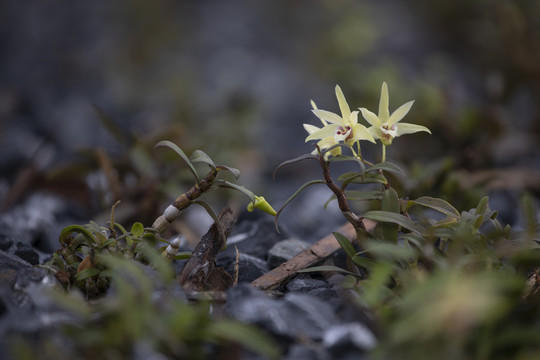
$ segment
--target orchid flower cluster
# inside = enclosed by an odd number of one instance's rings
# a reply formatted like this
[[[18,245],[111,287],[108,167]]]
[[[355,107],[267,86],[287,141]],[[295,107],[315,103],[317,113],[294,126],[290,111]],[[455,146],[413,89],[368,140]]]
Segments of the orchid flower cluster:
[[[342,116],[329,111],[318,109],[316,104],[312,100],[313,113],[322,121],[322,128],[309,124],[302,125],[309,134],[305,141],[318,140],[317,145],[321,151],[328,150],[325,157],[341,155],[341,147],[336,145],[343,143],[349,145],[356,156],[362,160],[360,145],[360,141],[365,140],[375,143],[378,139],[382,145],[382,162],[385,162],[386,147],[392,144],[394,138],[407,134],[423,131],[431,133],[427,127],[414,124],[400,122],[409,112],[414,102],[410,101],[402,105],[390,115],[389,108],[389,97],[387,83],[383,82],[381,92],[378,115],[361,106],[358,111],[352,111],[340,87],[336,85],[335,91]],[[358,122],[359,111],[370,126],[366,127]],[[353,150],[356,144],[357,151]]]

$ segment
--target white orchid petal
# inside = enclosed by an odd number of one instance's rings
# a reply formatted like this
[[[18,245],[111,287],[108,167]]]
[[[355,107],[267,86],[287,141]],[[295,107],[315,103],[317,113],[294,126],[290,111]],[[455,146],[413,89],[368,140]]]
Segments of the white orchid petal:
[[[365,108],[359,108],[364,118],[370,125],[378,127],[382,124],[377,115],[370,111]]]
[[[389,118],[389,97],[387,83],[383,82],[381,89],[381,94],[379,106],[379,110],[378,114],[379,118],[382,123],[386,122]]]
[[[414,100],[406,103],[400,106],[398,109],[394,111],[390,117],[387,122],[387,124],[391,126],[397,123],[403,119],[407,114],[410,110],[414,102]]]
[[[307,134],[311,134],[321,129],[313,125],[309,124],[303,124],[304,129],[309,133]]]
[[[350,124],[354,126],[355,125],[358,123],[358,111],[355,111],[351,112],[349,119]]]
[[[312,133],[306,138],[305,142],[312,140],[322,139],[330,137],[333,138],[336,132],[338,126],[333,124],[324,127]]]
[[[374,139],[378,139],[382,137],[382,133],[380,129],[380,127],[372,126],[367,129]]]
[[[349,119],[351,113],[350,108],[347,102],[341,89],[338,85],[336,85],[335,90],[342,116],[343,119]]]
[[[353,138],[355,141],[358,140],[367,140],[371,142],[375,143],[375,140],[373,136],[369,130],[364,126],[360,124],[356,124],[353,129]]]
[[[334,113],[324,110],[317,109],[311,111],[319,118],[330,123],[341,125],[343,125],[343,119],[338,115]]]
[[[397,124],[397,135],[395,136],[401,136],[401,135],[414,133],[422,131],[429,132],[427,133],[431,134],[431,132],[427,127],[419,125],[406,123],[399,123],[401,124]]]

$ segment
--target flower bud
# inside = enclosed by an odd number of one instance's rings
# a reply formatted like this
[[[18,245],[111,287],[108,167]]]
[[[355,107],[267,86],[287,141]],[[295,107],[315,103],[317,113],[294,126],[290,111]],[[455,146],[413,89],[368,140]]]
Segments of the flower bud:
[[[264,197],[260,196],[255,196],[255,203],[251,202],[248,204],[247,209],[250,213],[251,212],[256,208],[265,212],[275,217],[276,213],[276,212],[272,207],[265,199]]]

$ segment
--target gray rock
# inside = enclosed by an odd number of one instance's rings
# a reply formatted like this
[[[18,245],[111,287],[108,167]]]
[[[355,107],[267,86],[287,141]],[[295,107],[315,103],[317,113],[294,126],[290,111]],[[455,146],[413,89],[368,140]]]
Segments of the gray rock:
[[[281,241],[277,243],[270,249],[268,253],[268,257],[267,261],[270,268],[274,268],[285,262],[289,260],[310,246],[308,243],[295,239],[287,239]]]
[[[261,326],[271,333],[279,336],[288,338],[292,340],[303,337],[309,338],[313,340],[321,340],[324,334],[325,329],[338,322],[330,305],[310,295],[294,293],[286,294],[283,299],[271,299],[261,292],[254,289],[247,285],[240,285],[228,291],[228,301],[225,309],[229,315],[241,321]]]
[[[250,282],[265,274],[269,269],[267,263],[262,259],[240,252],[239,257],[238,282]],[[235,272],[236,255],[232,256],[232,254],[225,254],[221,256],[218,256],[217,265],[225,268],[228,273],[234,276]]]
[[[309,346],[302,344],[293,344],[290,348],[284,360],[331,360],[332,358],[330,354],[326,350],[322,348],[316,348],[313,346]]]
[[[363,324],[358,322],[335,325],[327,328],[323,337],[323,346],[331,352],[335,356],[341,356],[353,352],[363,352],[373,349],[377,344],[377,339],[371,330]]]
[[[296,277],[290,281],[286,286],[286,290],[293,292],[302,292],[307,293],[314,289],[323,288],[327,288],[328,284],[324,281],[310,278]]]
[[[272,220],[258,219],[252,220],[245,220],[241,222],[234,228],[232,233],[229,237],[227,243],[227,249],[223,252],[226,254],[231,254],[235,256],[235,245],[240,252],[266,260],[268,252],[274,244],[285,238],[285,235],[277,233],[275,226]]]

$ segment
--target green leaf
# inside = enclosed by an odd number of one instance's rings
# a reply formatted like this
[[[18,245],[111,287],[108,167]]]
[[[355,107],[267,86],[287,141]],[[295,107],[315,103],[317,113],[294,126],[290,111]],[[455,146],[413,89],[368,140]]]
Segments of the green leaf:
[[[384,193],[379,190],[372,191],[368,191],[346,190],[345,195],[348,200],[358,201],[373,200],[381,200]]]
[[[122,232],[122,234],[126,235],[127,233],[126,229],[121,225],[115,222],[114,225],[116,227]]]
[[[136,222],[132,225],[131,232],[134,236],[139,237],[144,233],[144,228],[143,224],[139,222]]]
[[[397,214],[401,213],[400,212],[399,198],[397,192],[393,188],[389,188],[384,190],[381,206],[381,210]],[[382,222],[377,225],[380,227],[382,234],[382,238],[386,241],[397,243],[398,228],[399,226],[397,224],[388,222]]]
[[[321,180],[312,180],[305,183],[299,188],[298,188],[294,194],[290,196],[282,206],[277,212],[275,216],[275,226],[279,233],[278,223],[278,220],[281,213],[288,204],[295,198],[304,190],[308,187],[317,184],[325,184],[325,181]]]
[[[253,204],[256,200],[254,193],[250,191],[250,190],[243,186],[235,184],[226,180],[221,179],[217,179],[215,180],[214,181],[214,185],[221,188],[228,188],[236,190],[248,196]]]
[[[359,277],[361,276],[345,269],[335,266],[325,265],[327,266],[316,266],[296,271],[299,273],[318,272],[339,272],[351,275],[355,277]]]
[[[378,263],[374,259],[357,254],[351,258],[351,261],[357,266],[365,268],[369,270],[370,269]]]
[[[351,183],[365,184],[372,183],[376,183],[387,184],[387,179],[382,175],[378,173],[366,173],[351,172],[340,175],[337,180],[342,182],[342,188],[344,189]]]
[[[233,176],[237,179],[239,178],[240,174],[240,170],[238,170],[238,169],[223,165],[219,165],[215,167],[220,170],[224,170],[228,171],[233,174]]]
[[[195,178],[197,183],[199,183],[200,182],[198,174],[192,163],[184,152],[175,144],[169,141],[166,140],[158,142],[155,146],[156,147],[163,146],[168,147],[174,151],[185,161],[189,168],[189,169]]]
[[[208,330],[210,335],[223,340],[233,341],[258,354],[273,359],[277,359],[280,355],[281,351],[278,345],[273,340],[273,339],[267,336],[259,329],[252,325],[242,323],[232,320],[219,320],[221,321],[210,322]]]
[[[212,159],[205,153],[201,150],[194,150],[190,157],[190,161],[193,163],[203,163],[208,165],[213,169],[217,168],[216,167]]]
[[[333,232],[333,234],[343,250],[345,251],[346,255],[350,258],[354,257],[357,253],[356,249],[354,247],[349,239],[343,235],[337,232]]]
[[[351,161],[356,163],[358,163],[363,172],[365,170],[365,166],[363,162],[357,157],[356,156],[338,155],[339,156],[332,157],[327,160],[329,162],[342,162]]]
[[[178,252],[174,258],[175,260],[179,260],[188,259],[191,257],[192,253],[193,252],[187,251],[183,252]]]
[[[435,198],[427,196],[423,196],[415,200],[409,200],[407,204],[407,208],[413,205],[420,205],[426,207],[431,208],[441,213],[454,218],[458,219],[460,218],[460,214],[451,204],[444,200],[439,198]]]
[[[140,242],[137,248],[152,265],[153,268],[156,269],[165,280],[172,280],[174,277],[174,271],[170,263],[163,258],[157,250],[144,242]]]
[[[425,230],[422,226],[416,223],[407,217],[403,215],[385,211],[380,211],[372,210],[374,211],[369,211],[364,214],[364,217],[373,220],[381,222],[391,222],[399,225],[418,234],[422,234]]]
[[[88,278],[92,277],[100,273],[100,270],[96,268],[92,267],[90,267],[82,270],[76,274],[76,280],[81,281],[79,280],[84,280]]]
[[[416,257],[416,253],[413,249],[400,246],[392,243],[382,242],[370,242],[366,250],[364,251],[368,252],[378,259],[382,259],[396,261],[411,261]]]
[[[77,233],[82,235],[85,239],[89,241],[89,245],[90,244],[97,242],[94,236],[88,229],[83,226],[79,225],[72,225],[65,227],[62,231],[59,237],[59,243],[64,244],[68,237],[73,233]]]
[[[308,159],[311,160],[318,160],[318,158],[316,155],[310,154],[304,154],[302,155],[297,157],[293,159],[288,160],[283,162],[279,165],[276,168],[273,173],[273,178],[275,178],[275,175],[278,170],[284,166],[304,160]]]
[[[477,206],[476,211],[475,213],[478,215],[482,215],[487,211],[488,207],[488,199],[490,199],[486,196],[485,195],[479,202]]]
[[[377,171],[381,170],[400,175],[404,176],[405,175],[405,171],[395,164],[390,162],[382,162],[366,169],[365,172],[370,172]]]

